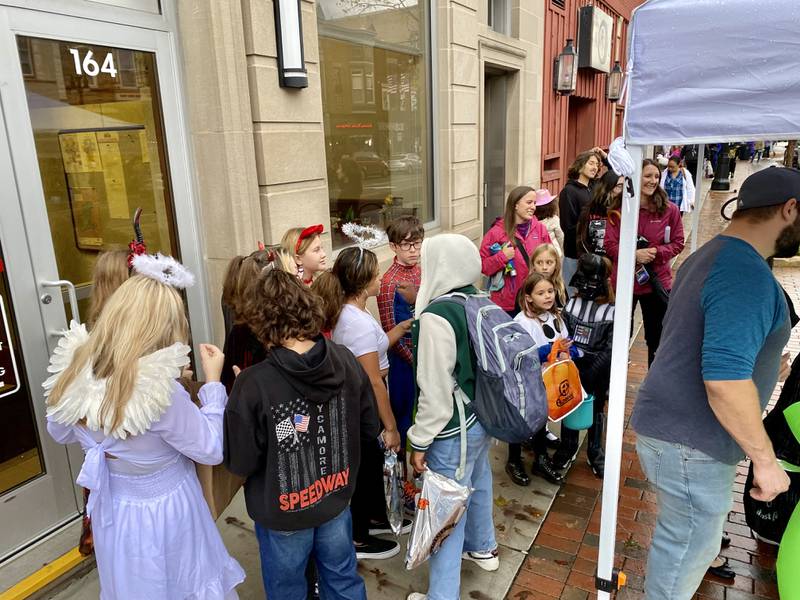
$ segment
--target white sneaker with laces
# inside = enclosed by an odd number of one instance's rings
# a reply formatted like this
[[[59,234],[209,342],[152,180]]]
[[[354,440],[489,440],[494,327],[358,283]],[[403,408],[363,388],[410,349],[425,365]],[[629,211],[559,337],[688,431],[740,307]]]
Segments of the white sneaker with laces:
[[[424,594],[416,592],[413,592],[407,596],[407,600],[426,600],[427,596]]]
[[[490,552],[464,552],[462,555],[462,559],[474,562],[482,569],[488,571],[496,571],[499,567],[499,559],[497,555],[497,551]]]

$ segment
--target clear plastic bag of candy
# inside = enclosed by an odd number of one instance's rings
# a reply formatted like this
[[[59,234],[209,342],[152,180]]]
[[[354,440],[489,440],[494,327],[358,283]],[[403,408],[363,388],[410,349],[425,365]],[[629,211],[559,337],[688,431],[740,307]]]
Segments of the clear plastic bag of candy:
[[[406,556],[406,568],[410,570],[422,564],[437,552],[463,516],[472,490],[443,475],[428,470],[423,473],[423,487],[418,501],[413,525],[408,544]]]
[[[399,536],[403,522],[404,502],[402,465],[396,453],[386,449],[383,468],[383,474],[384,490],[388,521],[391,528],[395,536]]]

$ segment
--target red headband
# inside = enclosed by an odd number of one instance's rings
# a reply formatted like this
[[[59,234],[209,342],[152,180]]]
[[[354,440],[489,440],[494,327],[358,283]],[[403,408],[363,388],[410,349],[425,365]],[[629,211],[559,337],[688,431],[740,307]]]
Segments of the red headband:
[[[313,237],[317,235],[321,235],[324,230],[323,224],[319,224],[307,227],[300,233],[298,240],[295,247],[295,253],[299,255],[299,250],[301,243],[304,239]]]

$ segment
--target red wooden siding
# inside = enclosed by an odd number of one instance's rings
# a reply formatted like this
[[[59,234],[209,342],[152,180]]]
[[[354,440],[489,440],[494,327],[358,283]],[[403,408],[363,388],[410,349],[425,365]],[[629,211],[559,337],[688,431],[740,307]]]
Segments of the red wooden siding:
[[[614,34],[612,40],[612,58],[617,56],[617,44],[621,44],[619,55],[623,70],[625,66],[627,28],[632,9],[642,0],[565,0],[565,8],[560,8],[550,0],[544,0],[547,4],[544,29],[545,34],[542,145],[542,184],[555,194],[559,193],[566,181],[567,169],[578,153],[595,145],[607,147],[617,132],[612,130],[614,112],[620,120],[623,112],[605,98],[606,74],[586,68],[578,70],[578,79],[575,93],[568,97],[558,96],[552,89],[553,60],[562,50],[568,37],[577,43],[578,11],[580,7],[593,4],[614,18]],[[620,15],[623,19],[622,31],[618,33]],[[616,129],[621,130],[618,123]]]

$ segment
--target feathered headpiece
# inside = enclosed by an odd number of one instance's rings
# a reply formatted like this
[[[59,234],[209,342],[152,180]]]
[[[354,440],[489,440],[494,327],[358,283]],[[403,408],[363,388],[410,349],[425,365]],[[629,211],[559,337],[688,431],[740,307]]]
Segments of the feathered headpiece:
[[[132,260],[133,270],[137,273],[156,280],[164,284],[180,289],[185,289],[192,286],[195,280],[194,276],[187,268],[170,256],[166,256],[159,253],[155,255],[143,254],[134,256]]]

